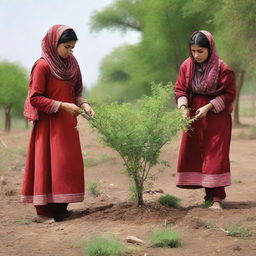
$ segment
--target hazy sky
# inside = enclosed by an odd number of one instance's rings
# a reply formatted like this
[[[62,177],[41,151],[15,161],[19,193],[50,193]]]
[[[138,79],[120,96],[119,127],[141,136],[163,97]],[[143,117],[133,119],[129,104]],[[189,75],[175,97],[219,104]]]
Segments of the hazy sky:
[[[0,44],[0,61],[4,59],[11,61],[16,61],[20,63],[30,70],[33,64],[41,55],[41,41],[49,28],[55,24],[63,24],[71,26],[76,32],[79,39],[74,50],[74,54],[79,62],[83,77],[84,83],[89,89],[95,83],[99,74],[99,65],[102,58],[110,52],[114,48],[124,43],[136,43],[139,39],[139,35],[135,32],[124,33],[105,30],[98,33],[90,33],[90,29],[89,25],[91,16],[95,10],[100,10],[114,1],[112,0],[28,0],[0,0],[0,33],[1,37]]]

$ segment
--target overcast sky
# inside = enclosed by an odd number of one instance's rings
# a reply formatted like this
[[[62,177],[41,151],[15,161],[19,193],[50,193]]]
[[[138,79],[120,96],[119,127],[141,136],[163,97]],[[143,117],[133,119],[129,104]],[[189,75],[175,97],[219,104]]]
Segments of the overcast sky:
[[[139,35],[135,32],[124,33],[105,30],[98,33],[90,33],[90,17],[96,10],[100,10],[114,1],[112,0],[20,0],[0,0],[0,61],[4,59],[11,61],[16,61],[23,65],[30,71],[33,64],[41,55],[41,41],[49,28],[55,24],[63,24],[71,26],[76,32],[79,39],[74,50],[74,54],[79,62],[83,77],[84,83],[89,89],[95,83],[99,74],[99,65],[102,58],[110,52],[114,48],[122,44],[126,43],[130,44],[135,43],[139,40]]]

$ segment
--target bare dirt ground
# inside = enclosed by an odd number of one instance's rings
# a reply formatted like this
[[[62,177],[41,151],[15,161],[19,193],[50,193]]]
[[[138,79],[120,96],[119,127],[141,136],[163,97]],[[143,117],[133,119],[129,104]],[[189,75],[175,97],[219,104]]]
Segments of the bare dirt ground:
[[[179,136],[164,148],[161,158],[170,162],[171,167],[166,167],[159,174],[154,187],[182,199],[180,209],[165,208],[154,203],[161,194],[145,195],[147,206],[143,208],[139,208],[129,200],[130,196],[128,179],[121,171],[123,167],[122,160],[114,151],[97,142],[95,134],[90,131],[85,120],[79,119],[80,134],[83,153],[88,160],[95,162],[85,169],[86,190],[91,182],[97,182],[101,195],[94,198],[87,193],[84,203],[70,204],[68,208],[74,210],[75,214],[73,218],[62,222],[56,222],[51,224],[30,222],[36,212],[31,204],[21,204],[19,200],[22,183],[26,152],[30,130],[14,130],[8,134],[0,131],[0,137],[2,141],[0,145],[1,160],[0,165],[1,170],[0,176],[4,177],[6,184],[0,184],[0,256],[35,256],[80,256],[84,255],[83,249],[76,245],[81,241],[85,241],[95,233],[103,234],[108,233],[116,235],[123,241],[129,234],[147,241],[154,229],[163,227],[167,224],[180,233],[182,238],[182,247],[173,249],[166,249],[150,248],[146,245],[138,246],[134,255],[161,256],[177,255],[181,256],[212,255],[256,256],[256,134],[255,130],[256,124],[255,118],[244,118],[240,120],[247,126],[233,129],[231,149],[232,186],[228,187],[223,211],[215,211],[200,207],[204,194],[204,190],[183,190],[175,187],[175,172],[179,142]],[[250,228],[251,236],[246,238],[228,236],[225,231],[233,225]],[[100,209],[99,206],[105,206],[109,205],[107,209]],[[155,171],[160,168],[156,166]]]

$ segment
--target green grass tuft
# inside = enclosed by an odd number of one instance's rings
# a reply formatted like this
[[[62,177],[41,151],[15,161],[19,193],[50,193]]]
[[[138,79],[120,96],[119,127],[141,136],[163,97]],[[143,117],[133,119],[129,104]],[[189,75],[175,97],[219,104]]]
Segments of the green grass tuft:
[[[97,182],[93,182],[89,184],[88,190],[89,194],[95,197],[98,197],[100,194],[99,187],[98,189],[98,184]]]
[[[116,237],[112,236],[107,237],[103,237],[96,235],[95,234],[85,245],[85,252],[87,256],[125,256],[125,247]]]
[[[173,207],[174,208],[178,207],[178,206],[180,202],[182,200],[174,196],[167,194],[162,196],[158,199],[158,202],[162,205],[169,207]]]
[[[154,231],[152,237],[151,235],[150,241],[151,247],[158,247],[163,248],[167,247],[172,248],[177,248],[181,246],[181,239],[179,234],[175,231],[170,228],[167,228],[163,230],[159,229]]]
[[[232,226],[227,229],[228,232],[227,233],[228,236],[236,237],[247,238],[251,236],[251,234],[249,228],[236,226]]]

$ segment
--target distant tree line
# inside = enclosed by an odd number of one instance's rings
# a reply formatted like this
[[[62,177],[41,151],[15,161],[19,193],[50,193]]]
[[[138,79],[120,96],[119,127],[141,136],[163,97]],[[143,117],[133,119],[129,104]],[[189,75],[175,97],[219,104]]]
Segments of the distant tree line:
[[[219,56],[229,64],[236,74],[238,95],[235,104],[234,123],[239,125],[239,96],[245,80],[255,78],[256,46],[256,0],[250,0],[182,0],[163,0],[159,1],[151,0],[115,0],[112,4],[101,11],[96,12],[91,18],[91,29],[96,32],[104,29],[115,30],[126,32],[131,30],[139,32],[141,40],[136,45],[123,45],[116,49],[102,60],[99,80],[91,92],[91,97],[105,98],[110,95],[115,100],[132,100],[140,97],[144,94],[150,94],[150,83],[153,81],[157,83],[162,82],[175,81],[180,64],[188,55],[188,39],[191,33],[196,30],[208,30],[215,36]]]

